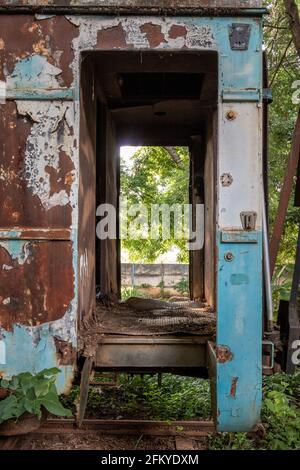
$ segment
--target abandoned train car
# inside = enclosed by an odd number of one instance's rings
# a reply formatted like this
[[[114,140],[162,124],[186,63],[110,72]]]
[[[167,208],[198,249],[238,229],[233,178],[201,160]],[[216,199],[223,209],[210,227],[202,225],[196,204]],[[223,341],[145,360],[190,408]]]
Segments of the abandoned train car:
[[[96,207],[101,203],[119,204],[119,150],[121,145],[189,146],[191,162],[191,204],[205,203],[205,248],[191,252],[190,272],[191,298],[205,300],[216,313],[216,335],[177,334],[104,334],[94,360],[99,370],[176,371],[211,377],[215,421],[218,430],[232,431],[249,430],[259,421],[262,395],[262,211],[263,197],[262,152],[262,9],[261,0],[167,0],[163,1],[129,0],[72,0],[60,1],[0,0],[0,78],[1,82],[0,121],[0,373],[8,376],[23,371],[38,371],[44,367],[57,366],[62,370],[58,382],[60,392],[69,392],[79,363],[78,334],[94,313],[96,283],[104,294],[120,296],[120,261],[118,240],[99,240],[96,236]]]

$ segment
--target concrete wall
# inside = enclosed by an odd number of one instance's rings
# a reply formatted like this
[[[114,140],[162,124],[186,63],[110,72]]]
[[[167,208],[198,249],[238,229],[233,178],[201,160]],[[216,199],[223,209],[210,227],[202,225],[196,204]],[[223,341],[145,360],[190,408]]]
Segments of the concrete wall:
[[[146,285],[154,287],[159,287],[160,282],[163,281],[165,288],[172,288],[183,279],[188,280],[189,276],[189,264],[140,264],[122,263],[121,268],[121,273],[122,285],[131,286],[139,286]]]

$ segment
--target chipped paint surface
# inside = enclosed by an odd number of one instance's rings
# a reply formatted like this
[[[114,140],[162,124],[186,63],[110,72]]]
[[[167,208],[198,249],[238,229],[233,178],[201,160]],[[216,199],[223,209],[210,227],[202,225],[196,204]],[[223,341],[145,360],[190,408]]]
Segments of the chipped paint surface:
[[[61,74],[61,70],[48,62],[46,57],[38,53],[42,52],[36,47],[33,48],[37,55],[32,55],[22,59],[18,60],[11,75],[7,75],[6,80],[8,90],[17,88],[24,89],[31,89],[33,80],[36,88],[59,88],[59,83],[56,77]]]
[[[9,377],[24,371],[31,371],[35,373],[45,368],[59,366],[62,372],[58,377],[57,386],[60,393],[69,391],[73,379],[74,365],[65,365],[57,360],[57,352],[55,342],[55,331],[51,331],[52,327],[51,323],[47,323],[38,328],[29,328],[19,325],[15,325],[13,332],[2,332],[2,341],[5,346],[5,354],[2,354],[2,360],[5,359],[4,363],[0,363],[0,375],[3,373]]]
[[[75,138],[73,134],[74,118],[74,107],[73,103],[47,102],[17,101],[17,110],[20,116],[28,116],[33,122],[30,133],[27,139],[24,163],[24,168],[23,177],[26,181],[26,185],[34,195],[37,195],[43,207],[47,210],[55,206],[65,206],[72,203],[72,183],[76,176],[72,157],[73,151],[76,147]],[[58,174],[60,169],[68,166],[68,171],[61,175]],[[61,161],[64,158],[66,162]],[[54,178],[50,177],[54,174]],[[54,180],[51,185],[52,178]]]
[[[229,347],[221,345],[218,345],[216,348],[216,359],[218,363],[224,363],[233,359],[233,355]]]
[[[218,188],[218,226],[216,242],[218,252],[217,281],[217,305],[218,311],[216,392],[219,430],[248,430],[259,418],[261,395],[261,360],[260,356],[261,324],[261,140],[261,26],[259,20],[244,17],[242,22],[252,24],[248,51],[231,51],[228,37],[228,27],[239,18],[223,17],[189,17],[69,15],[38,15],[14,15],[14,29],[9,15],[0,15],[0,80],[6,80],[9,100],[0,107],[0,192],[2,204],[0,221],[0,373],[10,375],[26,370],[35,371],[58,364],[63,371],[58,380],[59,391],[67,391],[72,381],[76,358],[78,299],[90,275],[89,257],[83,245],[78,251],[79,157],[80,122],[79,109],[80,71],[82,52],[94,50],[166,50],[217,51],[219,55],[219,149],[217,174]],[[257,211],[257,232],[244,234],[241,230],[240,211]],[[224,254],[229,251],[235,256],[230,264],[224,260]],[[240,2],[227,0],[221,5],[240,6]],[[232,175],[229,184],[222,184],[224,174]],[[233,110],[236,119],[228,119],[228,112]],[[246,5],[260,6],[253,0]],[[73,6],[79,2],[65,2]]]

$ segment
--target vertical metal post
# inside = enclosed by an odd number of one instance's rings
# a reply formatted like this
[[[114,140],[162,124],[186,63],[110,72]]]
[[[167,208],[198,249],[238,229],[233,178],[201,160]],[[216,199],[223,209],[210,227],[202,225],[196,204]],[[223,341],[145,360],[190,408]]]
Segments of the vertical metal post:
[[[273,330],[273,306],[272,295],[271,278],[270,269],[269,246],[269,242],[268,233],[266,211],[265,202],[264,200],[262,205],[263,227],[263,251],[264,273],[264,280],[266,300],[266,306],[267,328],[268,333]]]

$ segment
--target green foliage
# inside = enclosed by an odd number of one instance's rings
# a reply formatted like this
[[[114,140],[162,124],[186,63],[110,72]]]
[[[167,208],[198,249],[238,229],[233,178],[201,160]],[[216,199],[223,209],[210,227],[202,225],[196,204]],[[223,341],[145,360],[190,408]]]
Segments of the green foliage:
[[[182,279],[175,285],[176,290],[178,290],[182,295],[189,294],[189,283],[188,279],[184,278],[180,278]]]
[[[122,300],[126,300],[131,297],[145,297],[145,295],[140,289],[136,287],[132,287],[122,286],[121,289],[121,298]]]
[[[108,416],[133,418],[132,417],[162,420],[193,419],[191,418],[200,417],[207,420],[210,416],[210,404],[209,381],[205,380],[176,376],[164,373],[161,386],[158,385],[157,376],[144,375],[143,377],[137,376],[129,377],[125,375],[120,376],[118,388],[104,387],[98,389],[90,388],[88,399],[88,412],[91,414],[97,414],[98,417]],[[75,400],[79,392],[78,388],[73,390],[72,400]],[[70,406],[70,401],[69,397],[64,397],[64,404]]]
[[[280,0],[273,1],[267,0],[264,5],[269,9],[269,15],[265,16],[264,43],[267,56],[269,80],[273,95],[273,102],[269,107],[269,205],[270,227],[271,231],[276,216],[281,188],[283,183],[294,128],[299,105],[292,104],[292,95],[294,91],[292,85],[295,80],[299,80],[299,69],[300,61],[292,41],[291,32],[285,11],[284,3]],[[283,265],[294,262],[297,232],[297,224],[300,220],[299,208],[292,207],[294,198],[292,194],[289,205],[288,212],[277,261],[278,265]]]
[[[36,415],[40,420],[42,416],[42,406],[51,413],[58,416],[71,416],[71,411],[63,407],[59,400],[55,383],[57,374],[61,371],[57,368],[45,369],[34,375],[28,372],[21,373],[13,377],[9,380],[3,378],[0,382],[0,387],[7,390],[9,394],[6,398],[0,401],[0,423],[12,419],[16,419],[26,412]]]
[[[147,418],[167,421],[185,419],[207,419],[211,417],[209,380],[176,376],[164,373],[161,386],[159,386],[156,376],[136,376],[129,378],[125,375],[120,375],[119,388],[104,387],[90,388],[88,399],[88,414],[100,417]],[[284,449],[300,449],[300,373],[291,376],[281,373],[263,379],[263,397],[262,422],[265,432],[249,433],[233,433],[227,432],[210,435],[208,442],[209,448],[213,450],[221,450]],[[62,398],[65,406],[72,407],[79,394],[79,387],[74,386],[70,396]]]
[[[262,421],[266,431],[265,435],[261,437],[244,433],[226,433],[218,434],[210,437],[210,449],[240,449],[244,450],[255,449],[270,449],[274,450],[295,449],[300,449],[300,379],[300,373],[293,376],[289,376],[285,374],[276,374],[272,376],[264,378],[264,385],[263,389],[264,395],[262,413]]]
[[[179,165],[173,161],[167,151],[161,147],[142,147],[132,156],[132,166],[128,167],[125,162],[121,160],[121,196],[127,198],[128,206],[136,204],[144,204],[150,213],[151,204],[167,204],[171,206],[174,204],[189,204],[189,157],[188,148],[184,147],[176,147],[177,152],[180,156],[181,162]],[[174,234],[174,221],[171,215],[171,231],[169,240],[161,237],[157,239],[152,239],[149,237],[142,239],[133,239],[129,237],[122,240],[122,247],[128,250],[130,261],[135,262],[152,263],[161,255],[165,253],[174,246],[180,249],[179,262],[188,262],[188,253],[186,241],[182,239],[175,239]],[[151,220],[148,220],[149,227],[151,227]],[[129,221],[133,220],[136,217],[132,216]]]
[[[284,264],[280,266],[276,266],[273,276],[272,283],[273,302],[273,306],[275,313],[278,311],[279,303],[280,299],[289,300],[290,296],[292,281],[293,272],[294,268],[293,265]]]

